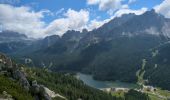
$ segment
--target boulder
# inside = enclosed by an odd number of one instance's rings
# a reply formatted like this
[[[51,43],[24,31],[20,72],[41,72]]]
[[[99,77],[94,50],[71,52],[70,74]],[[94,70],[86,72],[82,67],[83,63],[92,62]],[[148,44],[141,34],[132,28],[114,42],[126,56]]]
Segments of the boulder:
[[[40,85],[40,95],[46,100],[53,100],[51,98],[46,91],[45,87],[42,85]]]
[[[0,71],[2,71],[3,66],[0,62]]]
[[[7,57],[6,60],[6,65],[8,69],[12,69],[13,68],[11,59]]]
[[[32,80],[31,93],[35,95],[39,93],[40,91],[40,86],[38,85],[36,80],[34,80],[33,82]]]
[[[49,89],[46,87],[45,86],[45,90],[48,95],[52,98],[58,97],[64,99],[62,100],[67,100],[65,97],[59,94],[57,94],[53,91]]]
[[[9,94],[5,91],[3,91],[2,95],[6,98],[4,99],[0,98],[0,100],[14,100],[10,94]]]
[[[19,70],[15,70],[13,73],[13,78],[17,80],[19,80],[20,84],[27,90],[29,91],[30,85],[24,73]]]
[[[46,91],[46,87],[45,87],[42,85],[38,85],[36,80],[32,81],[31,91],[30,89],[31,92],[34,96],[36,100],[42,100],[40,99],[47,100],[51,100],[51,98]]]
[[[25,78],[21,78],[19,81],[20,83],[24,88],[25,89],[28,91],[29,91],[30,85],[27,79]]]
[[[37,84],[37,81],[35,80],[36,81],[32,81],[32,83],[31,87],[26,77],[26,73],[25,75],[24,70],[21,66],[21,68],[20,70],[17,64],[13,64],[11,59],[2,54],[0,54],[0,74],[8,74],[8,76],[9,76],[15,80],[19,81],[20,85],[26,90],[31,92],[34,96],[36,100],[51,100],[51,98],[49,94],[48,93],[47,88],[42,85]],[[6,94],[6,92],[3,93]]]

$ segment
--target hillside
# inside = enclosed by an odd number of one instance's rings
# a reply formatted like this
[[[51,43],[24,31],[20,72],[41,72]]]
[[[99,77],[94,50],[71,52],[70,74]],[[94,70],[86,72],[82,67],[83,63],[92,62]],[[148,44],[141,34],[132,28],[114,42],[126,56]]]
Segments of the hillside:
[[[0,0],[0,100],[170,100],[170,0],[86,0]]]
[[[168,81],[170,75],[169,71],[168,50],[169,50],[167,45],[161,45],[166,44],[169,40],[169,33],[170,19],[166,18],[162,15],[158,14],[153,10],[147,11],[142,15],[128,14],[115,18],[109,22],[105,24],[99,28],[88,32],[85,28],[82,32],[72,30],[67,32],[61,37],[55,35],[46,37],[46,38],[29,42],[29,45],[24,45],[25,43],[19,45],[19,42],[16,46],[11,43],[6,44],[2,47],[1,51],[9,54],[18,61],[22,63],[33,67],[46,68],[55,72],[81,72],[93,75],[94,79],[100,80],[113,81],[120,81],[134,83],[138,83],[139,75],[142,76],[141,81],[148,81],[143,84],[148,84],[159,87],[165,89],[170,89],[169,85],[162,85],[165,84],[169,84],[169,79]],[[161,49],[156,56],[152,57],[153,53],[155,54],[155,48]],[[146,66],[141,70],[142,63],[143,59],[146,59]],[[13,47],[17,47],[11,50],[10,51],[9,47]],[[159,66],[154,70],[154,65]],[[161,60],[163,59],[167,62],[165,63]],[[140,72],[137,76],[138,70]],[[162,75],[163,72],[165,75]],[[166,72],[164,73],[164,69]],[[15,50],[15,52],[12,51]]]
[[[23,57],[31,58],[35,66],[43,67],[47,67],[51,69],[56,71],[67,72],[74,71],[88,73],[93,75],[95,79],[102,80],[112,80],[112,81],[116,80],[137,83],[137,78],[136,73],[140,68],[143,59],[150,57],[152,52],[150,50],[156,47],[169,41],[167,28],[166,28],[170,20],[161,15],[158,14],[153,10],[148,11],[141,15],[133,15],[135,14],[123,15],[122,17],[116,18],[105,24],[98,29],[89,32],[85,31],[81,33],[76,31],[70,31],[66,32],[63,36],[52,45],[46,48],[40,48],[37,50],[20,56]],[[150,81],[153,79],[144,77]],[[147,71],[148,74],[151,71]],[[143,19],[148,19],[144,21]],[[157,72],[160,73],[162,72]]]
[[[29,68],[21,64],[16,64],[8,57],[3,54],[0,54],[0,99],[7,98],[11,100],[15,99],[16,100],[32,100],[36,99],[41,100],[66,100],[64,99],[73,100],[79,99],[86,100],[123,100],[123,98],[119,98],[115,97],[110,94],[101,91],[90,87],[86,85],[81,81],[76,79],[73,75],[69,74],[57,73],[50,72],[46,69]],[[141,93],[136,92],[138,96],[134,96],[135,100],[141,100],[138,98],[149,98],[144,94],[140,95]],[[129,98],[130,94],[131,93],[127,94],[128,98]],[[142,99],[145,100],[149,100],[147,99]],[[129,100],[131,100],[130,99],[126,99]]]
[[[166,89],[170,90],[169,84],[170,82],[169,78],[170,78],[169,76],[170,72],[169,68],[170,68],[169,66],[170,62],[169,64],[170,59],[169,54],[170,46],[169,42],[165,42],[167,43],[161,44],[161,45],[156,47],[152,49],[151,54],[151,56],[147,58],[146,71],[145,76],[144,74],[144,78],[150,80],[150,81],[146,83],[151,84],[155,85],[153,86],[158,86],[164,88],[162,89]]]
[[[57,73],[48,72],[48,71],[44,69],[28,68],[23,65],[18,64],[20,65],[13,63],[15,62],[11,62],[10,58],[9,58],[2,54],[0,54],[1,64],[0,68],[1,68],[0,74],[1,72],[0,79],[1,79],[0,84],[1,84],[0,91],[1,94],[4,90],[5,91],[10,94],[12,98],[19,100],[30,100],[34,98],[39,98],[39,99],[43,98],[46,100],[52,100],[49,98],[51,98],[46,89],[50,91],[52,90],[60,94],[55,94],[51,92],[52,94],[53,99],[62,97],[70,100],[74,100],[80,98],[88,100],[94,99],[92,100],[101,100],[103,99],[112,100],[115,98],[110,95],[98,90],[89,87],[83,84],[83,83],[72,76],[63,74]],[[65,96],[58,95],[61,94]],[[51,90],[47,89],[50,88]]]

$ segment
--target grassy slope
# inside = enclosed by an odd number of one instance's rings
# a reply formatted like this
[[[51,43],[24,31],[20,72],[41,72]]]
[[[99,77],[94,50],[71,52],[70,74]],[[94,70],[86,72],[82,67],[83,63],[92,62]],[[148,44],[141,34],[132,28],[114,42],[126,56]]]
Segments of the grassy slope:
[[[33,100],[33,99],[30,93],[29,93],[22,88],[18,83],[18,82],[12,80],[7,78],[7,77],[0,75],[0,94],[4,91],[5,91],[9,94],[12,95],[13,98],[19,100]]]
[[[103,99],[110,100],[117,100],[114,97],[109,94],[103,92],[96,89],[90,87],[86,85],[81,81],[77,80],[74,76],[70,75],[65,75],[58,73],[54,73],[46,71],[48,70],[34,69],[27,68],[25,69],[28,74],[30,80],[37,80],[37,82],[44,85],[50,89],[64,96],[68,99],[71,100],[75,100],[79,98],[82,98],[84,100],[105,100]]]

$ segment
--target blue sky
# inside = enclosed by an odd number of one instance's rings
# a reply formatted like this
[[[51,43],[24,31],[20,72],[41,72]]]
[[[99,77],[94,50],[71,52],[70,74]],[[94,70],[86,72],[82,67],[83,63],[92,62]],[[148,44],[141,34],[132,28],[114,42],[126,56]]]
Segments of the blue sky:
[[[63,34],[67,31],[70,30],[76,30],[80,31],[85,28],[89,30],[91,30],[99,27],[116,17],[121,17],[122,14],[134,13],[138,15],[142,14],[147,11],[154,8],[156,12],[161,14],[168,18],[170,18],[170,0],[0,0],[0,25],[2,28],[2,30],[10,30],[25,34],[30,37],[44,37],[44,36],[56,34],[61,36]]]
[[[43,9],[47,9],[54,13],[55,13],[62,9],[63,8],[64,8],[63,12],[66,11],[71,8],[72,9],[78,11],[82,9],[91,9],[94,11],[91,11],[92,13],[90,17],[91,19],[95,19],[97,16],[101,16],[101,19],[105,19],[110,17],[111,16],[107,14],[106,11],[100,11],[98,10],[98,6],[96,5],[92,6],[94,5],[89,5],[87,4],[87,0],[22,0],[18,3],[17,3],[13,5],[20,6],[30,6],[36,11],[42,10]],[[132,9],[139,9],[143,7],[145,7],[149,9],[151,9],[156,5],[160,4],[163,0],[137,0],[131,4],[129,4],[129,8]],[[59,15],[55,16],[51,16],[51,17],[49,16],[44,19],[47,23],[48,23],[56,18],[60,17],[62,16]],[[124,4],[126,4],[130,1],[128,0],[124,0],[123,3]],[[61,12],[60,14],[62,14]]]

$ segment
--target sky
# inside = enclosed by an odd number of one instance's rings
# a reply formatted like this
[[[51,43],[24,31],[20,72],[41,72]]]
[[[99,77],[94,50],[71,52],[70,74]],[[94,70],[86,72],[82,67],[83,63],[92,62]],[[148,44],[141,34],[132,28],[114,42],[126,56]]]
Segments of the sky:
[[[62,36],[66,31],[71,30],[75,30],[80,31],[85,28],[89,30],[89,31],[97,28],[108,22],[116,17],[120,17],[124,14],[134,13],[137,15],[143,14],[145,12],[154,8],[156,12],[163,15],[167,18],[170,18],[170,0],[0,0],[0,30],[9,30],[21,33],[21,34],[25,34],[29,37],[34,38],[42,38],[46,36],[53,35],[58,35]]]

